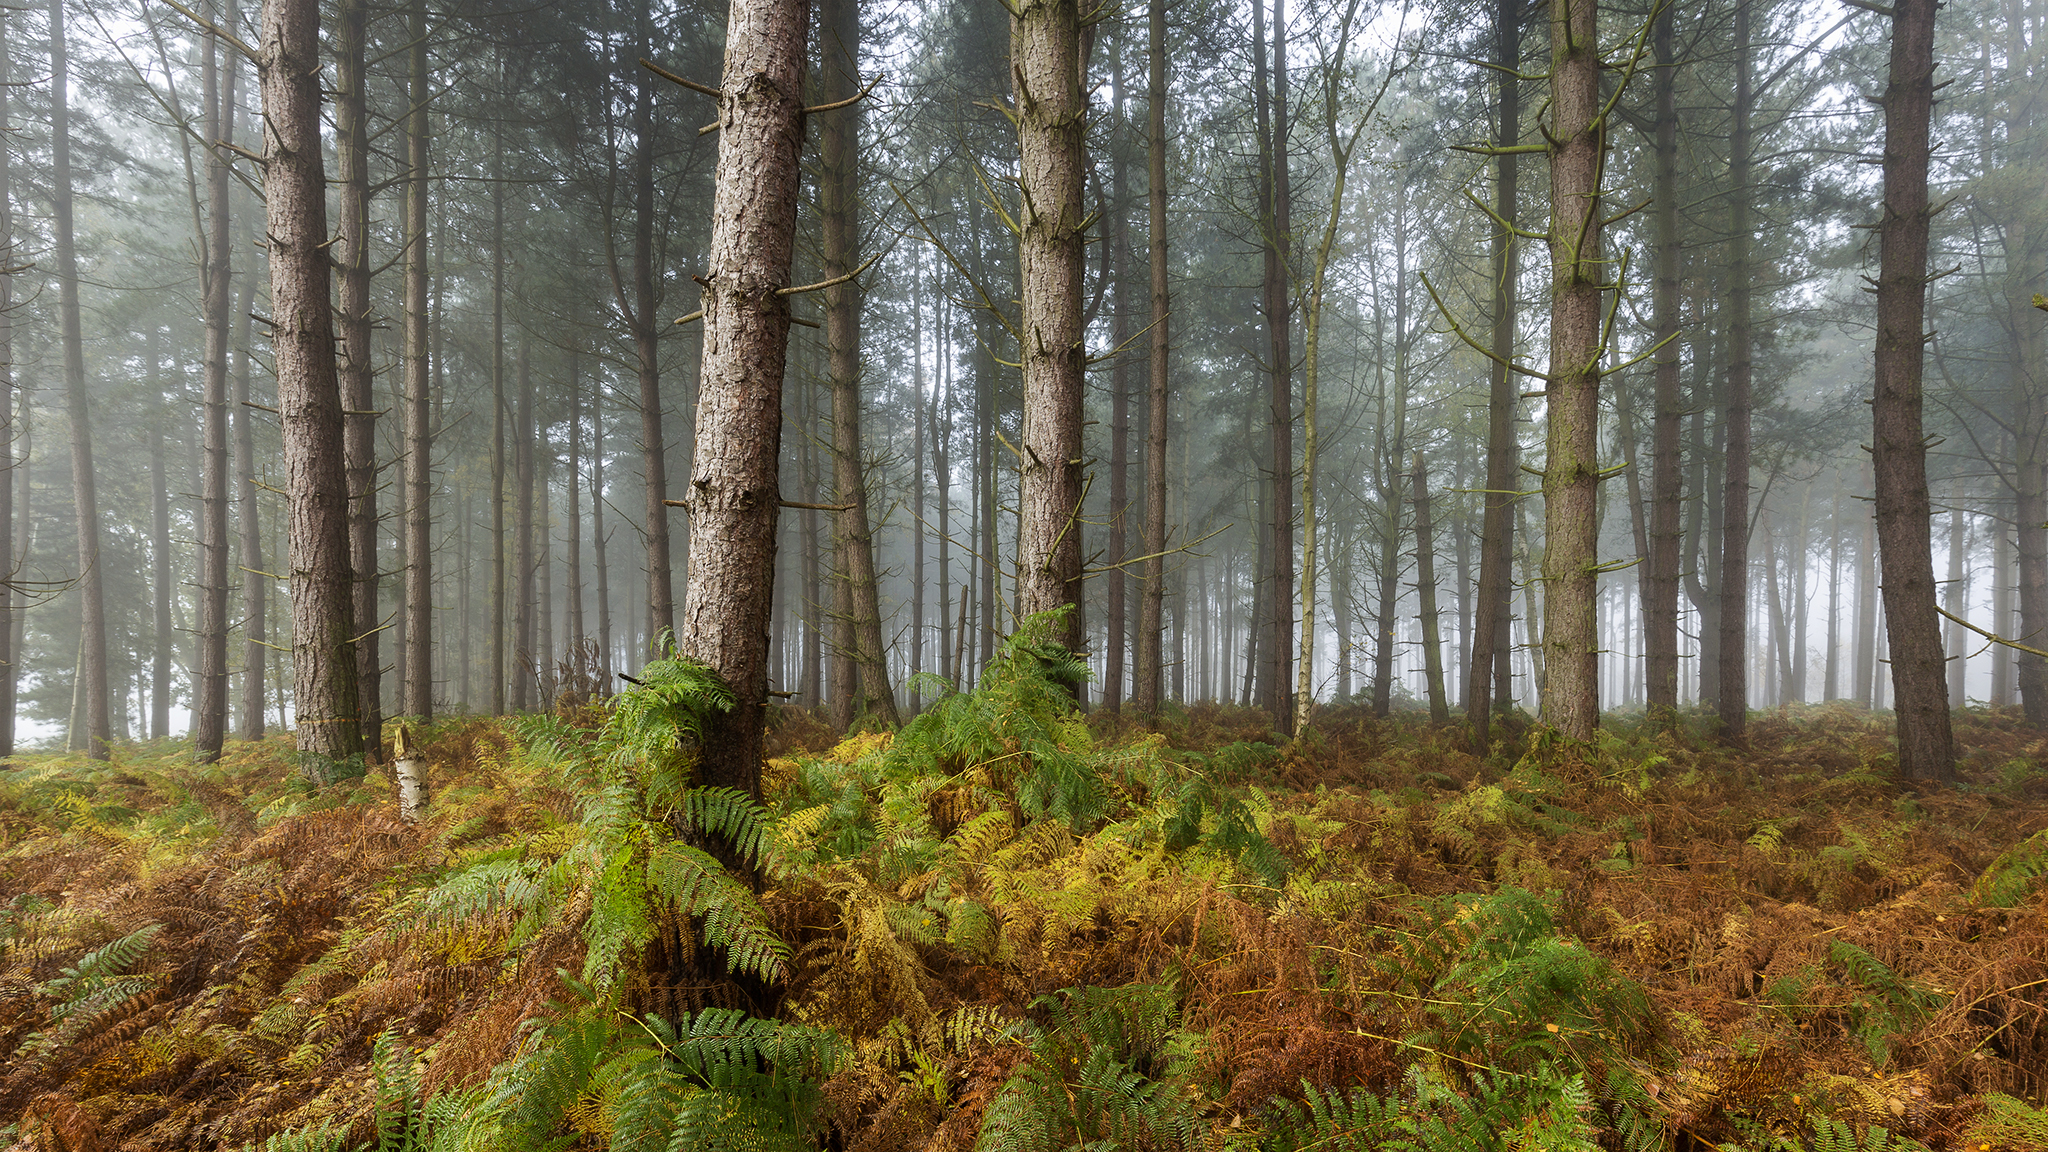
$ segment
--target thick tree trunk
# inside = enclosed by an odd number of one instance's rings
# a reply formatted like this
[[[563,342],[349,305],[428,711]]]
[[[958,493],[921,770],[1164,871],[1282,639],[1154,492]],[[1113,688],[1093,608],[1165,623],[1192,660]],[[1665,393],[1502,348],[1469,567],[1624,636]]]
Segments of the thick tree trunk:
[[[339,762],[361,756],[364,750],[357,687],[342,415],[330,302],[324,167],[320,139],[319,7],[316,0],[264,0],[260,54],[266,150],[264,176],[273,327],[272,338],[285,457],[296,704],[295,736],[304,772],[319,783],[331,778]]]
[[[739,788],[758,800],[768,671],[766,661],[779,498],[778,479],[783,384],[790,317],[789,299],[777,291],[788,286],[801,181],[798,164],[803,139],[806,0],[733,0],[719,107],[720,139],[704,305],[703,360],[689,503],[691,559],[679,639],[680,653],[713,669],[735,693],[735,706],[709,724],[698,765],[702,785]]]
[[[1680,452],[1683,405],[1680,374],[1681,350],[1679,344],[1682,238],[1679,228],[1677,70],[1674,5],[1658,8],[1652,37],[1656,67],[1652,77],[1655,106],[1653,341],[1659,346],[1654,357],[1654,403],[1649,551],[1641,589],[1645,627],[1646,704],[1654,724],[1664,726],[1676,722],[1679,676],[1679,598],[1681,542],[1682,478]]]
[[[1081,587],[1082,407],[1086,353],[1082,331],[1086,104],[1081,65],[1081,20],[1077,0],[1021,0],[1012,7],[1012,64],[1020,153],[1019,256],[1022,276],[1021,319],[1024,408],[1019,476],[1019,613],[1027,616],[1078,604]],[[1071,649],[1079,647],[1078,620],[1070,610],[1051,637]]]
[[[1722,739],[1739,744],[1745,737],[1748,702],[1748,578],[1749,508],[1753,367],[1751,235],[1751,86],[1750,3],[1738,2],[1733,14],[1735,83],[1729,162],[1730,230],[1728,253],[1728,362],[1726,379],[1723,520],[1719,631],[1720,679],[1717,700]]]
[[[851,279],[824,290],[834,471],[835,543],[838,558],[834,700],[837,724],[844,730],[864,716],[889,729],[900,724],[882,637],[877,575],[864,476],[860,413],[862,289]],[[826,280],[850,277],[858,270],[860,241],[859,102],[819,115],[819,210],[823,231],[823,273]],[[821,103],[841,103],[859,95],[859,0],[820,0]]]
[[[60,333],[72,456],[78,571],[76,586],[80,601],[80,636],[75,691],[82,693],[85,710],[86,750],[92,760],[109,760],[112,728],[108,675],[104,578],[100,563],[99,515],[82,342],[78,267],[74,237],[68,94],[68,64],[62,0],[51,0],[49,9],[54,220],[54,251],[59,289]]]
[[[1552,263],[1551,348],[1546,400],[1548,411],[1547,456],[1543,478],[1545,521],[1543,650],[1546,677],[1543,707],[1545,720],[1568,739],[1590,741],[1599,721],[1597,662],[1600,645],[1594,617],[1597,570],[1599,461],[1596,452],[1606,267],[1602,257],[1601,178],[1607,147],[1601,104],[1596,0],[1551,0],[1551,217],[1548,235]]]
[[[1144,550],[1146,555],[1138,618],[1132,700],[1135,711],[1149,719],[1158,715],[1163,676],[1161,629],[1166,577],[1166,470],[1170,341],[1169,332],[1170,306],[1166,220],[1167,183],[1165,0],[1148,0],[1148,235],[1152,325],[1148,367],[1145,484]]]
[[[1884,203],[1879,228],[1880,257],[1872,446],[1884,603],[1896,708],[1899,772],[1907,780],[1941,782],[1955,779],[1954,751],[1933,580],[1922,397],[1929,219],[1928,176],[1934,63],[1933,48],[1936,0],[1894,0],[1889,83],[1881,102],[1885,117],[1883,156]]]
[[[1522,484],[1515,426],[1519,406],[1518,385],[1506,367],[1515,355],[1519,242],[1513,229],[1497,225],[1492,240],[1492,317],[1489,415],[1479,572],[1466,691],[1466,709],[1477,749],[1485,750],[1489,744],[1490,713],[1496,706],[1504,710],[1513,705],[1506,658],[1510,650],[1513,501]],[[1518,142],[1521,115],[1518,70],[1520,60],[1521,0],[1500,0],[1495,13],[1496,146],[1506,149]],[[1518,210],[1518,155],[1507,150],[1495,157],[1495,214],[1503,221],[1514,223]]]
[[[431,474],[433,441],[429,402],[430,361],[429,328],[431,317],[428,277],[428,214],[430,142],[427,16],[424,2],[414,2],[410,14],[408,77],[410,111],[405,131],[407,155],[404,201],[405,269],[403,337],[404,405],[401,430],[404,438],[405,534],[404,614],[407,676],[402,684],[401,712],[424,719],[433,714],[433,644]]]
[[[202,311],[205,323],[202,411],[203,458],[200,497],[197,645],[198,653],[192,722],[195,759],[205,764],[219,759],[228,724],[229,671],[227,658],[229,570],[229,359],[232,330],[231,227],[230,210],[231,176],[224,144],[232,139],[238,55],[231,51],[224,85],[218,74],[216,42],[209,36],[203,70],[208,139],[215,145],[207,149],[208,223],[202,267]],[[250,582],[262,578],[244,574]]]
[[[335,261],[338,289],[339,384],[344,409],[344,449],[349,516],[350,559],[355,578],[353,591],[358,689],[363,745],[371,763],[381,762],[381,627],[377,437],[376,432],[370,263],[368,247],[371,196],[366,81],[368,7],[365,0],[343,0],[337,5],[335,106],[337,181],[340,190]]]

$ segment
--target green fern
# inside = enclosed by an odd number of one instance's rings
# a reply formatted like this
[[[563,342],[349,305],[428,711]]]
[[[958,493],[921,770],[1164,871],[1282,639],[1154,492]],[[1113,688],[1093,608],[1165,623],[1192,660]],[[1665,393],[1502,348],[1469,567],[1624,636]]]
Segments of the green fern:
[[[1833,940],[1827,953],[1831,962],[1843,965],[1850,979],[1868,992],[1852,1001],[1848,1007],[1849,1030],[1865,1045],[1874,1064],[1882,1066],[1889,1062],[1892,1039],[1916,1026],[1945,1002],[1944,996],[1904,979],[1865,950],[1844,940]]]
[[[348,1127],[330,1120],[318,1126],[277,1133],[262,1141],[243,1145],[243,1152],[349,1152]]]
[[[36,986],[37,995],[52,1002],[48,1008],[48,1027],[27,1036],[19,1048],[23,1056],[40,1056],[68,1045],[131,1008],[158,984],[156,976],[126,974],[147,952],[161,925],[150,924],[87,953],[57,976]]]
[[[990,1152],[1029,1152],[1076,1147],[1199,1148],[1199,1122],[1184,1091],[1193,1066],[1192,1045],[1179,1029],[1178,993],[1170,984],[1140,984],[1117,988],[1073,988],[1034,1002],[1050,1016],[1050,1026],[1037,1030],[1024,1060],[988,1107],[976,1149]]]
[[[1972,897],[1980,905],[1999,907],[2016,907],[2048,876],[2048,828],[2035,833],[2003,853],[1985,870],[1972,887]]]

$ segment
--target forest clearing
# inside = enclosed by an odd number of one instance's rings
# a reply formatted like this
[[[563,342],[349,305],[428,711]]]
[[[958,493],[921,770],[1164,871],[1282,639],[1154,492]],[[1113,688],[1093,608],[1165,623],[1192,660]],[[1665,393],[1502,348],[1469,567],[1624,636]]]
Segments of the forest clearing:
[[[2038,738],[2008,710],[1965,713],[1963,784],[1919,793],[1899,786],[1882,719],[1841,704],[1757,716],[1746,753],[1612,723],[1587,755],[1515,729],[1487,758],[1415,715],[1335,709],[1295,748],[1274,747],[1264,713],[1209,704],[1171,712],[1157,735],[1072,711],[1057,652],[1014,640],[975,694],[947,696],[900,732],[846,738],[797,708],[774,719],[761,807],[736,793],[694,789],[678,748],[721,703],[699,669],[661,662],[616,702],[512,719],[449,719],[418,734],[433,794],[421,823],[401,822],[389,771],[313,788],[280,741],[233,745],[216,765],[194,765],[183,746],[139,746],[106,763],[31,756],[0,783],[0,1099],[20,1149],[938,1148],[2048,1149],[2048,783]],[[740,845],[737,874],[671,832],[681,813]]]

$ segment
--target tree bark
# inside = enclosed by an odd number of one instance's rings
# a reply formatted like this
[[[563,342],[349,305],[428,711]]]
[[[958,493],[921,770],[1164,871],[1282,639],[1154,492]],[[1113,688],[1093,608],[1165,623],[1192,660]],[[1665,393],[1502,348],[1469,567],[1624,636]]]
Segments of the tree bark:
[[[296,704],[295,738],[303,772],[319,783],[331,779],[340,762],[364,754],[355,656],[347,494],[342,450],[343,427],[330,299],[324,166],[320,138],[319,6],[316,0],[264,0],[260,57],[266,147],[264,182],[273,321],[272,338],[285,457]]]
[[[1898,763],[1901,777],[1913,781],[1946,782],[1955,778],[1954,750],[1932,570],[1929,498],[1922,407],[1925,306],[1930,209],[1927,190],[1933,93],[1935,0],[1898,0],[1893,4],[1889,80],[1884,96],[1883,209],[1879,229],[1880,256],[1872,447],[1884,602],[1897,720]]]
[[[654,261],[655,202],[653,77],[641,81],[634,100],[633,127],[636,141],[633,162],[634,225],[631,262],[633,298],[626,315],[633,339],[638,375],[642,449],[646,499],[646,556],[649,612],[648,649],[641,654],[643,659],[658,646],[663,634],[675,631],[669,516],[666,504],[666,448],[661,401],[658,337],[662,323],[655,314],[660,303]],[[636,40],[642,57],[649,55],[648,12],[638,9]],[[734,0],[734,20],[750,0]]]
[[[703,357],[690,496],[691,559],[679,643],[680,653],[713,669],[735,693],[735,706],[709,723],[699,761],[699,780],[706,786],[738,788],[758,800],[767,684],[767,647],[779,497],[778,483],[782,398],[790,309],[779,289],[788,286],[801,181],[798,164],[804,129],[804,80],[808,16],[806,0],[733,0],[719,104],[720,136],[704,307]]]
[[[26,449],[17,458],[15,408],[17,398],[13,348],[14,275],[17,265],[12,206],[13,183],[9,150],[0,146],[0,562],[18,573],[16,531],[27,532],[26,516],[18,525],[15,516],[15,472],[19,461],[25,463]],[[14,755],[20,645],[16,639],[22,610],[14,603],[12,582],[0,580],[0,762]],[[0,131],[10,125],[11,45],[5,18],[0,16]]]
[[[1161,630],[1166,577],[1166,473],[1171,303],[1168,270],[1166,139],[1167,66],[1166,57],[1165,0],[1148,0],[1148,235],[1152,325],[1148,364],[1146,445],[1144,463],[1145,504],[1143,585],[1140,596],[1131,702],[1136,713],[1150,720],[1158,715],[1163,677]]]
[[[1467,677],[1466,708],[1476,747],[1485,751],[1490,741],[1490,711],[1512,707],[1511,681],[1505,673],[1511,633],[1511,578],[1514,494],[1521,488],[1516,422],[1519,402],[1518,386],[1506,367],[1515,354],[1519,241],[1513,229],[1496,223],[1492,243],[1492,316],[1489,415],[1479,574]],[[1496,145],[1506,149],[1518,142],[1521,116],[1518,71],[1520,59],[1521,0],[1500,0],[1495,16]],[[1512,225],[1518,213],[1518,155],[1505,151],[1495,157],[1495,215]]]
[[[225,84],[219,75],[217,42],[209,36],[202,66],[207,137],[215,146],[207,148],[208,221],[202,265],[202,310],[205,325],[202,412],[202,461],[197,620],[198,653],[192,722],[195,760],[207,764],[219,759],[228,726],[229,671],[227,658],[229,570],[228,498],[229,450],[229,363],[232,317],[230,171],[224,145],[232,139],[238,54],[230,52]]]
[[[1129,357],[1125,356],[1135,295],[1129,263],[1130,213],[1125,101],[1124,44],[1121,34],[1113,57],[1110,212],[1114,215],[1104,241],[1111,246],[1109,262],[1114,293],[1110,340],[1112,349],[1109,484],[1109,504],[1106,518],[1103,677],[1101,703],[1106,710],[1119,712],[1123,704],[1129,619],[1127,601],[1128,578],[1123,568],[1128,543],[1130,410],[1128,380]]]
[[[1290,185],[1285,0],[1272,0],[1270,125],[1266,92],[1267,46],[1264,41],[1264,0],[1260,2],[1255,18],[1255,120],[1260,143],[1260,220],[1264,252],[1261,301],[1267,328],[1270,501],[1266,510],[1267,546],[1259,642],[1260,671],[1256,679],[1259,706],[1271,715],[1276,726],[1290,723],[1293,711],[1293,598],[1294,594],[1292,349],[1288,260],[1291,252]]]
[[[75,250],[68,96],[68,59],[62,0],[51,0],[49,9],[54,220],[54,250],[59,291],[60,328],[71,446],[77,541],[77,589],[80,599],[80,642],[76,676],[85,707],[86,750],[90,759],[109,760],[112,735],[107,659],[106,620],[100,552],[99,514],[82,343],[78,264]]]
[[[514,557],[512,574],[514,583],[513,619],[514,651],[509,703],[514,712],[534,708],[542,658],[536,643],[536,625],[535,456],[535,424],[536,388],[531,369],[531,348],[528,338],[522,334],[517,358],[513,440]]]
[[[402,432],[404,440],[405,534],[404,616],[407,671],[399,707],[404,714],[424,719],[433,715],[433,651],[431,469],[433,442],[429,402],[430,361],[429,330],[431,315],[428,278],[430,122],[427,114],[430,96],[427,48],[428,20],[423,0],[416,0],[410,11],[408,62],[409,113],[405,133],[407,154],[404,205],[405,267],[403,349],[404,382]]]
[[[337,5],[335,125],[339,203],[338,236],[334,246],[338,293],[339,383],[344,409],[344,449],[347,483],[358,689],[363,743],[370,762],[381,762],[381,627],[377,437],[376,431],[371,290],[372,271],[369,262],[370,190],[366,70],[368,6],[365,0],[343,0]]]
[[[1434,545],[1430,512],[1431,503],[1423,454],[1418,450],[1414,455],[1412,486],[1414,494],[1419,618],[1422,631],[1426,681],[1432,721],[1440,725],[1449,723],[1449,710],[1446,698],[1434,564]]]
[[[1745,737],[1748,702],[1749,510],[1753,372],[1751,232],[1751,85],[1750,1],[1739,0],[1733,13],[1735,84],[1729,161],[1728,334],[1729,355],[1726,380],[1723,520],[1719,631],[1720,679],[1717,701],[1721,738],[1739,745]]]
[[[1655,124],[1654,129],[1654,276],[1653,285],[1654,401],[1649,549],[1641,590],[1645,628],[1646,705],[1654,725],[1668,726],[1676,723],[1679,677],[1679,600],[1682,502],[1681,431],[1683,416],[1679,343],[1682,237],[1679,227],[1677,69],[1674,5],[1658,8],[1653,31]]]
[[[1854,699],[1866,707],[1875,708],[1878,631],[1877,548],[1874,516],[1862,515],[1863,527],[1861,545],[1858,550],[1858,567],[1856,597],[1857,629],[1855,657]],[[1867,461],[1863,473],[1863,488],[1870,491],[1875,487]]]
[[[860,417],[862,288],[850,279],[824,291],[834,468],[835,542],[839,566],[835,620],[835,720],[843,730],[864,716],[889,729],[900,722],[886,663],[872,534],[867,506]],[[827,280],[849,277],[858,270],[860,241],[859,102],[819,115],[819,210],[823,231],[823,277]],[[840,103],[859,94],[859,0],[820,0],[821,103]]]
[[[1019,613],[1027,616],[1077,605],[1081,587],[1082,407],[1086,353],[1082,328],[1086,103],[1081,66],[1081,19],[1077,0],[1020,0],[1012,6],[1013,93],[1020,149],[1019,255],[1022,279],[1021,352],[1024,403],[1019,476]],[[1051,638],[1072,650],[1079,648],[1078,621],[1070,609],[1054,628]]]
[[[491,710],[495,716],[507,712],[508,663],[507,640],[508,544],[505,525],[506,421],[504,323],[505,282],[503,124],[494,125],[491,193],[492,211],[492,314],[491,346],[492,436],[490,455],[491,481],[490,503],[492,524],[491,619]],[[503,67],[500,63],[499,81],[503,100]]]
[[[251,317],[258,278],[253,272],[245,277],[235,324],[232,419],[234,466],[236,476],[241,590],[240,606],[243,622],[242,688],[239,731],[244,740],[260,740],[265,736],[267,711],[266,662],[268,658],[268,580],[264,551],[264,534],[255,473],[254,434],[255,409],[250,407],[252,363],[250,348]],[[246,213],[242,239],[245,250],[250,239]],[[237,7],[230,5],[231,18]]]
[[[1551,0],[1551,216],[1548,238],[1552,264],[1551,348],[1546,395],[1548,411],[1547,456],[1543,477],[1545,499],[1544,610],[1545,720],[1570,740],[1591,741],[1599,719],[1597,663],[1599,645],[1594,612],[1597,572],[1599,462],[1596,453],[1606,266],[1602,258],[1601,178],[1608,149],[1601,107],[1596,0]]]

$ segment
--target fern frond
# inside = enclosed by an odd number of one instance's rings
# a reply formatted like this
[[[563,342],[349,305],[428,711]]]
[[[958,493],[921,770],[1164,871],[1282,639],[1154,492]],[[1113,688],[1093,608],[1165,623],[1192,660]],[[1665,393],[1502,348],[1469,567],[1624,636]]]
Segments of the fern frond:
[[[1988,867],[1972,886],[1972,896],[1979,904],[1996,907],[2017,907],[2048,874],[2048,829],[2042,829],[2004,852]]]

